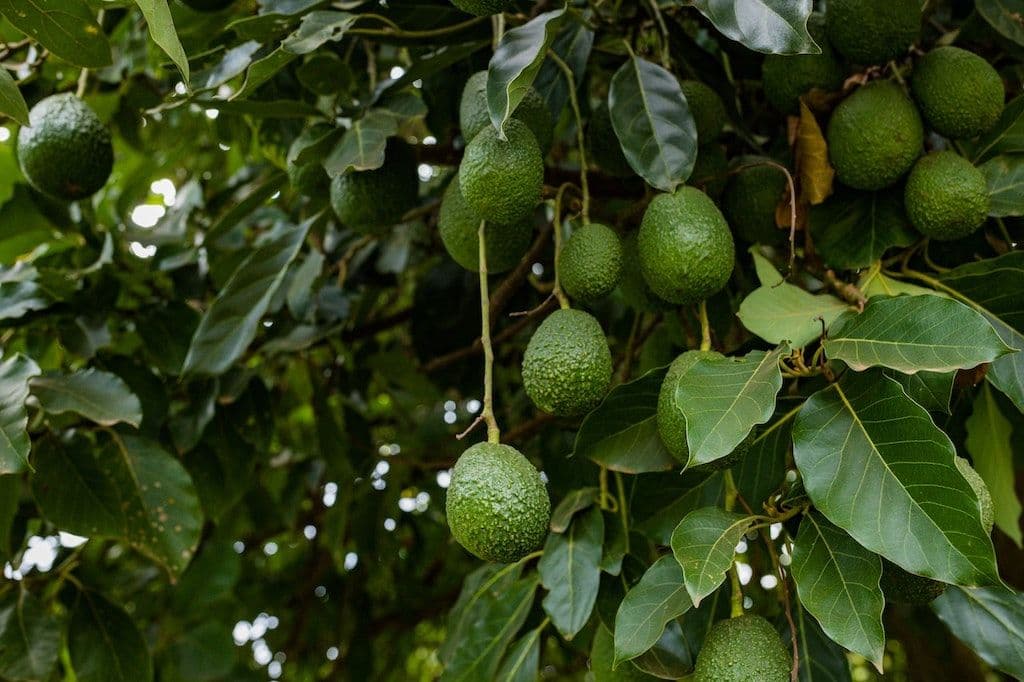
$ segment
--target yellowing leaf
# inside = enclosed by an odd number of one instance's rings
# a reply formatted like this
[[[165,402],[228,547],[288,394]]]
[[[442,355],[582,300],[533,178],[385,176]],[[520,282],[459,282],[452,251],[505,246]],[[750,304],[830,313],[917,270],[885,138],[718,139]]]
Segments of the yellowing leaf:
[[[827,144],[815,117],[806,104],[801,99],[800,106],[800,120],[795,147],[796,168],[799,176],[801,198],[812,205],[821,204],[832,192],[835,172],[829,161]]]

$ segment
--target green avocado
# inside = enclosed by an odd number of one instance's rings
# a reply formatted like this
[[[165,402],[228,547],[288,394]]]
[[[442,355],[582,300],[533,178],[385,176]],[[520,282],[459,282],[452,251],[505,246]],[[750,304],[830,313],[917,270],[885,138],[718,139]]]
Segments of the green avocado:
[[[601,102],[593,111],[588,124],[586,140],[589,153],[588,160],[593,162],[608,176],[624,178],[636,175],[625,156],[611,120],[609,110],[605,102]]]
[[[406,212],[415,206],[418,196],[419,180],[414,152],[405,143],[392,139],[387,143],[384,165],[379,169],[363,171],[351,171],[334,178],[330,187],[330,197],[332,208],[343,225],[357,231],[369,233],[396,224]]]
[[[699,81],[691,80],[680,81],[680,86],[687,101],[688,106],[696,127],[698,144],[707,144],[715,140],[720,136],[728,118],[724,104],[718,94],[707,85]]]
[[[821,54],[809,54],[787,55],[771,54],[766,57],[762,65],[762,81],[766,98],[779,111],[788,114],[797,114],[799,110],[799,97],[813,89],[819,89],[828,92],[838,91],[844,83],[845,70],[827,39],[824,14],[815,13],[810,16],[807,24],[810,34],[821,48]]]
[[[703,191],[716,201],[720,198],[726,186],[729,175],[728,160],[724,148],[720,144],[712,142],[699,147],[695,165],[687,183]]]
[[[788,186],[786,176],[779,168],[768,165],[769,159],[757,157],[745,157],[740,160],[739,170],[731,176],[722,199],[722,210],[729,224],[740,238],[749,243],[776,244],[787,237],[787,232],[776,227],[776,206],[785,199]]]
[[[509,563],[517,561],[540,545],[546,536],[550,519],[550,500],[539,472],[519,451],[507,445],[483,442],[469,447],[458,459],[452,471],[446,502],[446,514],[453,537],[469,552],[486,561]]]
[[[900,86],[888,81],[875,81],[860,88],[840,103],[831,116],[827,130],[827,139],[830,158],[840,181],[850,187],[863,190],[877,190],[893,185],[909,170],[922,151],[924,136],[923,124],[916,107]]]
[[[768,621],[757,615],[743,615],[714,623],[708,633],[698,655],[692,680],[698,682],[789,682],[792,663],[789,652],[777,632]]]
[[[544,167],[539,146],[533,134],[524,123],[516,119],[510,119],[505,126],[507,140],[500,140],[497,129],[487,126],[468,143],[459,168],[460,187],[466,202],[482,219],[505,225],[514,224],[529,217],[540,198],[543,185]]]
[[[911,172],[905,187],[904,202],[908,217],[915,228],[923,234],[938,240],[952,240],[964,237],[972,233],[985,222],[989,211],[990,199],[985,175],[966,159],[951,151],[942,151],[929,154],[918,161]]]
[[[593,675],[593,682],[657,682],[658,678],[638,670],[630,661],[621,662],[617,669],[613,670],[614,658],[614,636],[604,626],[599,624],[596,628],[590,654],[590,670]]]
[[[463,11],[476,16],[487,16],[501,13],[507,10],[511,3],[509,0],[451,0],[452,5]]]
[[[492,125],[488,109],[486,90],[488,71],[475,72],[467,81],[462,93],[459,108],[459,121],[463,137],[467,142],[473,139],[480,131]],[[546,151],[550,145],[553,132],[553,124],[550,113],[544,101],[533,87],[529,87],[512,116],[526,124],[534,135],[542,152]]]
[[[727,222],[712,200],[704,193],[692,187],[682,186],[671,194],[660,194],[653,199],[644,214],[638,236],[638,252],[643,277],[655,294],[668,302],[679,304],[693,303],[706,299],[723,288],[731,275],[734,263],[735,247]]]
[[[454,261],[466,269],[475,272],[479,270],[479,239],[478,235],[481,219],[466,203],[462,195],[457,174],[450,182],[442,198],[438,220],[439,231],[445,248]],[[488,273],[500,273],[513,268],[527,251],[531,243],[533,228],[532,221],[528,218],[511,225],[502,225],[487,222],[485,229],[487,267]]]
[[[622,246],[619,238],[615,231],[603,224],[593,223],[579,227],[564,244],[559,259],[559,277],[561,286],[570,297],[586,303],[591,303],[606,297],[618,286],[622,273]]]
[[[93,195],[105,185],[113,169],[114,155],[110,133],[89,106],[73,94],[67,93],[50,96],[40,101],[31,109],[29,117],[30,126],[21,128],[18,135],[17,156],[23,173],[28,181],[36,190],[55,199],[73,201],[84,199]]]
[[[921,0],[828,0],[826,11],[826,23],[828,37],[833,47],[844,57],[854,63],[868,65],[885,63],[905,53],[914,41],[919,38],[921,25]]]
[[[575,416],[588,412],[599,404],[608,391],[612,376],[612,361],[606,337],[597,320],[586,312],[574,309],[560,309],[549,315],[537,329],[527,345],[522,364],[522,378],[525,391],[534,404],[543,411],[558,416]]]
[[[983,58],[969,51],[950,46],[934,49],[923,57],[914,69],[911,81],[911,90],[928,125],[938,133],[949,138],[971,138],[987,131],[994,125],[1003,111],[1005,94],[1003,83],[997,71]]]

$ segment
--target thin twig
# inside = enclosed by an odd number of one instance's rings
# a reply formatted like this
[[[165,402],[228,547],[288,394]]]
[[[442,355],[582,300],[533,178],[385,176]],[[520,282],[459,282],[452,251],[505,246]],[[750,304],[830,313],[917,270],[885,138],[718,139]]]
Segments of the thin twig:
[[[491,326],[490,317],[490,298],[488,288],[488,279],[486,245],[485,233],[486,221],[481,221],[478,231],[480,297],[481,311],[481,341],[485,359],[484,372],[484,396],[481,417],[487,425],[488,442],[496,444],[500,442],[500,430],[494,415],[493,396],[493,365],[494,359],[490,331]]]
[[[702,300],[699,305],[699,315],[701,330],[701,338],[700,351],[710,351],[712,346],[711,339],[711,330],[707,312],[707,305],[706,300]]]
[[[589,194],[587,160],[581,112],[576,91],[575,79],[571,69],[553,50],[549,50],[548,55],[561,71],[567,82],[571,107],[575,117],[580,170],[580,181],[582,196],[582,219],[584,224],[589,224],[590,192]]]

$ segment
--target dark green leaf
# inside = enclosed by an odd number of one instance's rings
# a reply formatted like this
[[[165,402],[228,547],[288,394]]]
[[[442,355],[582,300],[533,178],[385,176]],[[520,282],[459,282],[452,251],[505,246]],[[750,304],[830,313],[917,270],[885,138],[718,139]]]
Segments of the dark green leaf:
[[[579,21],[568,21],[561,30],[551,46],[551,50],[561,58],[572,70],[578,88],[594,42],[595,34],[587,25]],[[557,121],[569,97],[568,85],[564,74],[553,60],[547,58],[542,64],[533,85],[547,104],[553,120]]]
[[[23,96],[13,78],[6,69],[0,69],[0,114],[9,116],[21,125],[29,126],[28,109]]]
[[[19,585],[8,593],[0,605],[0,674],[4,679],[19,680],[48,680],[56,665],[62,637],[60,622],[48,612],[43,603]]]
[[[32,38],[58,57],[74,65],[91,68],[107,66],[112,62],[111,48],[92,11],[83,0],[0,0],[0,12],[16,28]]]
[[[30,380],[32,394],[38,399],[43,410],[55,414],[75,412],[97,423],[109,426],[121,422],[138,427],[142,419],[141,403],[121,378],[116,375],[90,368],[73,374],[46,374]]]
[[[496,682],[535,682],[539,677],[540,641],[544,628],[543,624],[528,632],[511,646],[495,678]]]
[[[1024,13],[1024,2],[1020,0],[977,0],[976,5],[977,12],[1002,36],[1019,45],[1024,45],[1024,28],[1021,24],[1020,18]]]
[[[1018,96],[1006,106],[996,124],[980,140],[973,156],[975,162],[987,159],[999,154],[1014,154],[1024,152],[1024,96]]]
[[[652,648],[630,661],[636,668],[642,671],[661,679],[675,680],[685,677],[693,668],[693,661],[688,644],[684,635],[682,628],[677,620],[670,620],[661,636]]]
[[[1013,155],[1002,155],[991,159],[981,166],[986,179],[990,198],[989,215],[998,217],[1017,216],[1024,215],[1024,153]]]
[[[790,416],[786,415],[777,420],[757,435],[746,454],[739,463],[732,468],[736,485],[743,499],[754,509],[759,509],[768,496],[781,487],[785,479],[787,468],[787,457],[790,448],[792,422]]]
[[[569,526],[573,518],[577,513],[586,509],[595,504],[599,498],[599,489],[595,487],[588,487],[575,490],[564,496],[552,512],[550,524],[551,530],[555,533],[563,533]]]
[[[40,373],[39,367],[30,359],[18,353],[0,364],[0,433],[0,475],[17,473],[25,470],[29,465],[30,440],[26,429],[28,418],[25,402],[29,394],[29,380]]]
[[[730,512],[716,507],[706,507],[692,512],[682,519],[673,533],[671,544],[674,555],[682,569],[686,589],[694,605],[699,606],[702,600],[717,589],[724,580],[727,570],[732,566],[737,545],[757,517]]]
[[[549,534],[542,557],[538,563],[538,570],[543,585],[548,592],[543,601],[543,606],[555,626],[564,638],[571,640],[587,623],[593,610],[598,591],[604,534],[604,519],[600,507],[591,507],[588,511],[574,519],[567,532],[562,534],[554,533]]]
[[[449,664],[457,647],[485,610],[489,608],[491,595],[506,593],[520,576],[522,570],[518,564],[501,565],[495,564],[485,564],[467,575],[464,581],[458,598],[448,613],[446,638],[439,650],[439,656],[442,662]]]
[[[358,18],[358,16],[347,12],[324,10],[317,10],[304,15],[298,29],[282,42],[283,49],[295,55],[303,55],[314,51],[322,45],[330,41],[336,42],[341,40]]]
[[[799,656],[799,682],[851,682],[850,667],[845,650],[829,638],[821,629],[817,621],[798,605],[793,610],[793,617],[796,625]],[[790,649],[791,634],[788,622],[782,619],[783,640]]]
[[[146,19],[150,35],[155,43],[163,50],[178,68],[185,84],[189,85],[190,75],[188,58],[178,37],[168,5],[168,0],[135,0]]]
[[[951,396],[956,376],[956,372],[940,373],[923,371],[908,375],[894,370],[885,370],[885,375],[901,384],[909,397],[928,411],[949,413]]]
[[[647,570],[637,585],[627,592],[616,614],[614,635],[616,664],[635,658],[652,648],[661,637],[668,622],[680,616],[691,608],[692,604],[684,586],[682,570],[673,556],[662,556]]]
[[[966,588],[952,587],[930,605],[953,634],[964,642],[989,664],[1019,679],[1024,678],[1024,595],[1002,587],[984,588]]]
[[[380,168],[384,163],[387,138],[398,133],[398,127],[394,118],[380,111],[372,110],[353,123],[323,162],[324,168],[332,178],[350,172],[356,172]]]
[[[967,433],[965,445],[976,470],[983,480],[991,495],[994,511],[995,524],[1020,547],[1022,538],[1019,522],[1022,508],[1015,489],[1015,476],[1014,455],[1011,442],[1012,425],[1001,412],[988,384],[983,384],[974,399],[972,412],[965,425]]]
[[[841,190],[824,203],[810,208],[809,221],[816,250],[831,267],[842,269],[855,269],[869,267],[890,248],[908,246],[918,238],[904,212],[902,191],[872,192],[855,192]]]
[[[822,51],[807,32],[807,21],[812,9],[811,3],[788,0],[750,0],[741,3],[734,0],[694,0],[691,4],[707,17],[725,36],[744,45],[749,49],[765,53],[788,54],[808,53],[817,54]]]
[[[698,484],[688,488],[683,482],[683,478],[673,472],[659,475],[653,487],[663,495],[662,503],[655,506],[656,510],[637,525],[637,529],[657,544],[670,545],[672,534],[679,522],[690,512],[700,508],[719,505],[724,499],[722,475],[716,472]],[[641,492],[646,498],[648,494],[645,489],[641,487]],[[666,486],[666,478],[672,483],[672,487]],[[636,500],[632,511],[637,512]],[[649,502],[645,498],[641,503]]]
[[[130,616],[118,606],[108,601],[97,593],[84,591],[79,594],[77,603],[72,613],[68,639],[68,651],[76,678],[80,682],[147,682],[153,678],[152,664],[147,644]]]

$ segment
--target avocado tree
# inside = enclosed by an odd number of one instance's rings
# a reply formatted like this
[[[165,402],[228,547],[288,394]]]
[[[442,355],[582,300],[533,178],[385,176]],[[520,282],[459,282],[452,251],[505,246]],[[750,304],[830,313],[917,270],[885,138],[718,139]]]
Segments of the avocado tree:
[[[688,680],[734,682],[897,679],[974,681],[1024,678],[1024,566],[1017,471],[1024,452],[1024,8],[1023,0],[386,0],[0,0],[0,680],[111,682],[226,680]]]

